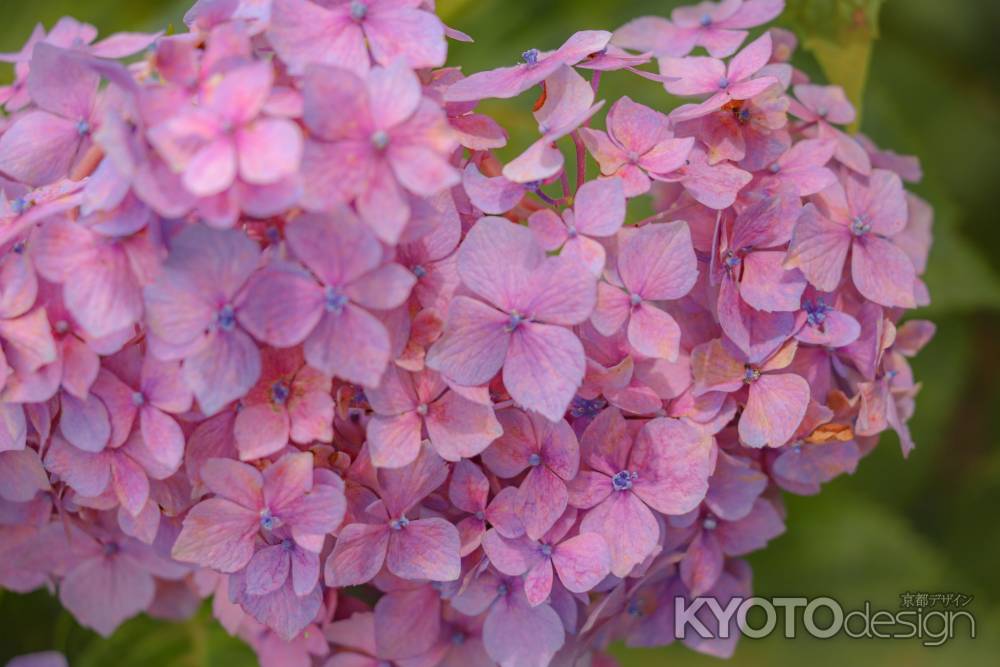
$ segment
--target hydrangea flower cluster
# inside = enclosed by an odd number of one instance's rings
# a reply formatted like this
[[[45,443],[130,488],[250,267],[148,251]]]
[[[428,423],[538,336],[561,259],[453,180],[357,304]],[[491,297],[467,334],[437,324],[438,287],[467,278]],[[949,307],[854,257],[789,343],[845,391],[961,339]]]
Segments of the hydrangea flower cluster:
[[[917,385],[907,362],[933,335],[932,323],[900,318],[929,299],[921,278],[930,244],[932,211],[902,185],[920,178],[919,165],[846,130],[856,112],[839,87],[815,84],[788,63],[796,38],[779,28],[748,35],[781,13],[783,0],[725,0],[636,20],[615,32],[581,31],[553,51],[528,50],[508,67],[469,75],[446,65],[447,39],[468,40],[436,17],[432,0],[199,0],[187,15],[185,34],[118,34],[98,42],[94,27],[66,18],[2,60],[15,64],[15,80],[0,95],[0,467],[0,586],[17,592],[49,587],[81,623],[105,635],[139,612],[177,619],[210,595],[217,619],[255,648],[264,667],[613,665],[607,645],[658,646],[680,639],[696,651],[728,657],[736,638],[673,637],[674,598],[747,596],[752,579],[744,557],[784,531],[781,493],[809,494],[857,465],[886,429],[896,430],[906,454]],[[537,140],[505,164],[494,153],[509,142],[505,129],[475,108],[481,99],[536,95]],[[672,111],[620,98],[601,116],[600,80],[612,72],[687,100]],[[634,222],[643,198],[656,214]]]

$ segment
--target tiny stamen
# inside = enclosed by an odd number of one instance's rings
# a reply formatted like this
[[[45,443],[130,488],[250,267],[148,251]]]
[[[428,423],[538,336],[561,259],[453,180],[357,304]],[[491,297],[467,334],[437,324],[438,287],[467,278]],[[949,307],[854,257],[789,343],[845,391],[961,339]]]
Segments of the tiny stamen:
[[[537,64],[540,56],[540,52],[537,48],[532,48],[522,53],[522,59],[524,63],[530,66],[533,66]]]
[[[615,491],[626,491],[632,488],[634,480],[638,478],[638,473],[627,471],[619,471],[612,479],[613,487]]]
[[[217,323],[220,329],[224,331],[230,331],[234,329],[236,321],[235,312],[233,306],[230,304],[225,304],[219,310],[217,318]]]

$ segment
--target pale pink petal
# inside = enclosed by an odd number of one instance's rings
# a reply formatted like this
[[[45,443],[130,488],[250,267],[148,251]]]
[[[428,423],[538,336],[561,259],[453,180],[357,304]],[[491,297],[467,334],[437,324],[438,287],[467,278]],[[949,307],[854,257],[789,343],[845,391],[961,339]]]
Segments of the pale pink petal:
[[[371,580],[381,569],[386,557],[390,530],[387,525],[351,524],[342,529],[338,535],[335,547],[325,563],[324,578],[328,586],[341,587],[364,584]]]
[[[66,176],[77,154],[81,141],[76,122],[44,111],[32,111],[23,116],[0,136],[0,172],[30,186],[40,186],[52,183]]]
[[[679,515],[692,510],[703,500],[708,489],[708,479],[715,465],[715,451],[712,439],[693,426],[683,421],[667,418],[657,418],[645,424],[638,434],[629,459],[629,469],[638,472],[638,477],[633,483],[632,492],[654,509],[664,514]]]
[[[311,276],[297,265],[284,262],[274,262],[252,276],[247,284],[246,297],[237,314],[239,323],[258,340],[282,348],[291,347],[304,341],[320,320],[323,310],[323,296],[322,291]]]
[[[546,259],[540,266],[529,275],[516,304],[518,311],[530,316],[533,320],[552,324],[575,325],[586,321],[593,311],[596,303],[596,285],[591,274],[585,266],[571,257],[558,256]]]
[[[565,641],[565,630],[558,614],[547,603],[531,607],[523,596],[514,594],[498,601],[487,615],[483,627],[483,641],[488,655],[502,667],[546,667]]]
[[[644,300],[676,299],[688,293],[697,279],[697,263],[688,226],[684,221],[649,225],[642,227],[628,238],[619,250],[618,265],[620,275],[627,288],[633,293],[641,295]]]
[[[283,585],[287,579],[290,571],[290,557],[288,552],[281,544],[262,548],[251,559],[246,568],[246,592],[252,595],[264,595],[273,592]]]
[[[526,192],[523,185],[512,182],[502,176],[498,176],[490,178],[481,174],[474,164],[470,163],[463,173],[463,186],[473,204],[483,212],[489,215],[499,215],[507,212],[514,208],[521,200]]]
[[[60,586],[60,600],[82,625],[92,628],[106,638],[125,620],[146,609],[153,601],[155,590],[154,580],[151,575],[122,557],[112,558],[90,558],[72,569],[63,580]]]
[[[101,452],[111,439],[111,424],[106,407],[97,396],[91,394],[84,401],[67,394],[63,394],[61,401],[60,431],[65,439],[83,451],[92,452]]]
[[[111,465],[112,485],[119,502],[132,516],[136,516],[141,512],[149,497],[149,481],[145,473],[139,465],[128,456],[117,452],[110,457]]]
[[[810,395],[809,384],[800,376],[793,374],[765,374],[751,385],[747,404],[739,422],[739,439],[748,446],[758,448],[766,446],[778,447],[789,441],[805,415]]]
[[[681,333],[680,327],[672,316],[652,304],[644,303],[632,309],[631,315],[628,325],[628,339],[631,346],[638,352],[646,357],[664,359],[672,362],[677,360],[679,352]]]
[[[288,444],[290,424],[287,410],[276,408],[269,403],[246,406],[238,412],[234,425],[234,433],[241,460],[248,461],[265,457],[280,451]]]
[[[785,252],[781,251],[762,251],[749,253],[743,261],[743,273],[740,285],[740,295],[747,304],[756,309],[766,312],[799,310],[802,295],[806,287],[806,280],[798,270],[784,268],[783,263]]]
[[[514,400],[553,421],[561,419],[582,381],[585,370],[585,355],[579,339],[570,331],[562,327],[524,322],[511,336],[503,373],[504,384]]]
[[[548,599],[552,590],[553,580],[553,569],[551,560],[546,558],[539,561],[526,573],[523,579],[523,585],[526,599],[531,606],[536,607]]]
[[[814,286],[823,291],[834,291],[840,282],[848,251],[851,246],[850,232],[846,227],[830,221],[820,214],[814,206],[808,204],[803,210],[795,229],[784,264],[785,268],[798,268]]]
[[[445,63],[447,51],[444,25],[435,14],[419,9],[403,7],[393,8],[389,7],[375,11],[364,21],[364,28],[373,59],[380,64],[387,65],[397,60],[404,62],[412,69],[439,67]]]
[[[591,590],[610,573],[611,561],[610,552],[604,538],[595,533],[582,533],[559,544],[552,553],[552,562],[561,582],[570,592],[585,593]]]
[[[377,385],[389,361],[390,353],[389,336],[384,324],[368,312],[349,303],[339,314],[330,312],[325,314],[316,328],[305,342],[304,350],[306,359],[311,366],[325,374],[338,377],[351,382],[369,386]]]
[[[368,443],[373,466],[384,468],[399,468],[410,464],[419,454],[421,443],[422,418],[415,412],[409,412],[394,416],[374,415],[367,425]]]
[[[303,138],[298,126],[286,119],[263,119],[241,129],[236,136],[236,144],[240,177],[247,183],[260,185],[274,183],[298,170],[303,152]]]
[[[182,529],[173,547],[171,554],[174,559],[185,562],[190,562],[226,573],[236,572],[244,567],[250,560],[254,552],[254,538],[259,528],[259,518],[257,513],[222,498],[213,498],[201,502],[190,510],[184,520]]]
[[[549,209],[543,209],[532,214],[528,221],[530,229],[534,232],[543,248],[547,251],[555,251],[567,241],[568,233],[566,225],[557,213]]]
[[[362,28],[354,22],[346,11],[334,12],[306,0],[273,0],[270,22],[267,33],[268,41],[293,73],[301,73],[309,63],[331,64],[344,67],[362,75],[368,72],[369,58]]]
[[[532,468],[521,484],[518,493],[519,513],[527,535],[534,540],[540,539],[556,523],[567,507],[569,495],[563,480],[545,466],[541,465]]]
[[[405,579],[440,581],[452,581],[457,580],[462,570],[459,555],[460,543],[458,532],[450,522],[437,518],[430,518],[411,521],[399,531],[390,531],[386,564],[388,569],[394,574]]]
[[[428,435],[434,448],[445,460],[456,461],[473,457],[479,454],[503,432],[499,423],[495,417],[492,407],[478,404],[464,398],[454,391],[448,391],[441,398],[430,405],[425,421]]]
[[[262,508],[263,502],[263,477],[257,469],[249,465],[226,458],[209,458],[202,465],[200,471],[200,477],[203,483],[214,493],[230,500],[245,508],[256,511]]]
[[[375,128],[385,131],[400,124],[413,115],[421,101],[421,86],[416,74],[402,61],[396,60],[386,66],[373,68],[368,77],[367,82],[371,107],[372,118]]]
[[[458,270],[464,284],[480,296],[504,310],[517,308],[524,294],[528,273],[538,267],[545,257],[544,252],[529,229],[502,218],[487,217],[479,220],[466,237],[459,251]]]
[[[611,571],[615,576],[624,577],[638,564],[647,558],[656,549],[659,538],[660,529],[655,517],[649,508],[633,493],[615,491],[610,497],[586,513],[580,526],[581,532],[594,532],[602,536],[606,541],[610,552],[611,562]]]
[[[45,466],[47,470],[62,479],[77,492],[86,497],[97,497],[106,490],[112,478],[107,454],[94,454],[81,451],[56,435],[52,440],[45,457]]]
[[[483,539],[483,548],[492,565],[500,572],[512,576],[520,576],[526,572],[542,559],[539,549],[538,544],[526,538],[509,539],[504,537],[495,529],[488,530]]]
[[[450,308],[444,334],[427,353],[426,363],[428,367],[437,370],[458,383],[469,386],[483,384],[489,381],[502,367],[507,354],[511,336],[506,329],[509,319],[507,315],[479,301],[464,297],[455,297]]]
[[[715,586],[723,571],[724,557],[718,541],[714,534],[706,530],[697,532],[680,564],[680,574],[689,591],[691,596],[704,596]]]
[[[194,393],[203,412],[207,415],[213,415],[230,402],[245,395],[258,380],[260,373],[260,354],[252,339],[239,329],[231,332],[217,332],[210,345],[185,360],[183,367],[184,377]]]
[[[914,267],[908,256],[897,246],[889,240],[870,234],[856,240],[852,245],[851,268],[854,283],[863,296],[877,303],[891,307],[914,308],[916,304],[914,293],[914,286],[916,278]]]

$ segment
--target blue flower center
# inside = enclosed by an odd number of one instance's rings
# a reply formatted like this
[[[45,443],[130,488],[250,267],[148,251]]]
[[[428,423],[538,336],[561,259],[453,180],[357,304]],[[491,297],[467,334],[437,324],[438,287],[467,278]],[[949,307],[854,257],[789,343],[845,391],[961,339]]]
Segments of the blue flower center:
[[[522,53],[522,59],[524,63],[530,66],[533,66],[537,64],[540,56],[540,51],[536,48],[532,48]]]
[[[277,517],[274,517],[269,509],[266,508],[261,511],[259,522],[262,529],[266,531],[273,531],[279,524]]]
[[[145,399],[143,393],[138,391],[134,391],[131,396],[131,401],[133,405],[137,407],[141,406],[145,403]]]
[[[476,512],[475,512],[474,516],[477,520],[481,521],[485,520],[485,515],[484,511],[480,510]]]
[[[10,205],[12,210],[14,214],[19,215],[25,211],[31,206],[31,202],[22,197],[18,197],[12,201]]]
[[[638,478],[638,473],[624,470],[615,474],[612,479],[612,484],[615,491],[626,491],[632,488],[634,480]]]
[[[282,548],[287,552],[293,551],[295,547],[294,541],[290,538],[285,538],[281,543]]]
[[[233,306],[230,304],[225,304],[220,309],[217,316],[217,322],[219,327],[224,331],[230,331],[234,329],[236,321],[235,312]]]
[[[632,293],[629,295],[629,299],[631,306],[635,307],[639,306],[642,302],[642,296],[636,293]]]
[[[416,411],[418,415],[425,416],[429,413],[429,406],[425,403],[421,403],[416,407]]]
[[[757,381],[761,376],[761,372],[758,368],[748,365],[745,367],[745,371],[743,380],[745,384],[751,384]]]
[[[851,221],[851,233],[856,236],[862,236],[868,233],[871,229],[871,225],[863,215],[856,215]]]
[[[390,522],[390,527],[392,530],[399,531],[405,528],[409,525],[410,521],[405,516]]]
[[[608,403],[604,400],[599,398],[595,399],[586,399],[579,397],[575,397],[572,402],[570,408],[571,415],[577,418],[582,417],[595,417]]]
[[[12,253],[19,255],[23,254],[26,248],[24,241],[17,241],[12,248]]]
[[[289,386],[283,381],[276,381],[271,388],[271,401],[277,405],[283,405],[287,400],[289,398],[290,392]]]
[[[699,24],[705,28],[709,27],[712,23],[712,19],[710,15],[705,14],[700,17]]]
[[[329,286],[325,289],[324,298],[325,308],[327,312],[339,315],[348,302],[348,298],[339,292],[336,288]]]
[[[89,122],[84,119],[80,119],[76,125],[76,130],[79,136],[83,136],[88,135],[91,131],[91,126]]]
[[[778,174],[781,170],[781,166],[776,162],[769,167],[769,171],[773,174]]]
[[[466,640],[466,635],[459,631],[455,631],[451,637],[451,642],[453,645],[460,646],[464,644]]]
[[[703,520],[702,524],[704,529],[709,531],[713,530],[718,526],[717,521],[714,517],[708,516]]]
[[[725,75],[719,79],[718,84],[719,89],[725,89],[729,87],[729,80]]]
[[[539,551],[542,556],[546,558],[551,557],[553,550],[552,546],[548,544],[543,544],[539,547]]]
[[[418,265],[413,267],[412,272],[418,279],[421,279],[427,275],[427,271],[422,265]]]
[[[117,543],[113,542],[108,542],[103,545],[103,552],[105,556],[110,557],[117,555],[121,549]]]
[[[506,332],[513,332],[517,330],[528,318],[527,318],[516,311],[510,313],[508,322],[505,328]]]
[[[368,9],[367,5],[360,0],[353,0],[350,4],[350,14],[352,19],[356,21],[361,21],[365,19],[367,15]]]
[[[818,298],[815,302],[807,300],[804,304],[804,308],[807,313],[807,322],[814,327],[820,327],[825,321],[827,312],[832,309],[826,304],[822,298]]]
[[[537,453],[532,453],[529,457],[528,462],[530,466],[535,467],[539,466],[542,462],[541,456]]]

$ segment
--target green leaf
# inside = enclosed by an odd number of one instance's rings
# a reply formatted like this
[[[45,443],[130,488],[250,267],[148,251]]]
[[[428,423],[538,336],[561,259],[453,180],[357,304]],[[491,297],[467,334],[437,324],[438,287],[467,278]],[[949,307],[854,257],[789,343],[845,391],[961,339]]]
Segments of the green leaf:
[[[802,41],[802,46],[813,54],[820,65],[829,82],[842,86],[858,111],[858,119],[854,126],[859,125],[864,91],[869,71],[873,42],[878,36],[878,14],[884,0],[789,0],[781,21],[797,33]]]

